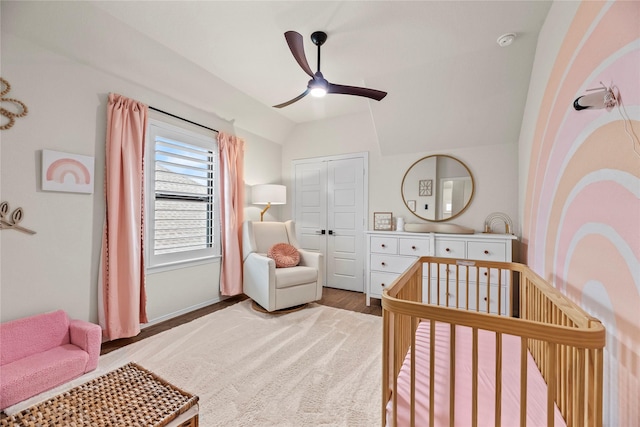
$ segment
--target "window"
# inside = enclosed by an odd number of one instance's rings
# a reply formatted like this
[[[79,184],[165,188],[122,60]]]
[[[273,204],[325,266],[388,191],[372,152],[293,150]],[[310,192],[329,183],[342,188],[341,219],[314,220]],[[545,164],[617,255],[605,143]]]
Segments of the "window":
[[[219,255],[216,183],[217,145],[214,137],[184,129],[154,120],[150,120],[147,142],[146,170],[147,192],[146,242],[147,264],[149,268],[166,265],[201,260]]]

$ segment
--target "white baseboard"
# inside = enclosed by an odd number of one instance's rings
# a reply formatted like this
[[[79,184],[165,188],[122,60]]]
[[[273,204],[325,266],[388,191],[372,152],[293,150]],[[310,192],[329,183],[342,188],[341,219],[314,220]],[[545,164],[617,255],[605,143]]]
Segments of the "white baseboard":
[[[179,316],[196,310],[219,302],[227,298],[222,298],[218,297],[210,300],[205,301],[195,305],[167,314],[154,319],[148,320],[150,321],[141,325],[141,330],[146,328],[165,321]]]

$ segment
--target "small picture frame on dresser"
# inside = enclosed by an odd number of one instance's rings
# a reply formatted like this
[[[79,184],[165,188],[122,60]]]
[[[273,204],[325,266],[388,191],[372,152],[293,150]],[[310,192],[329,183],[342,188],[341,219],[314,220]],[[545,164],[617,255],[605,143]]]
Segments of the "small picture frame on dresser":
[[[374,222],[374,230],[381,231],[392,231],[393,227],[393,217],[392,212],[374,212],[373,216]]]

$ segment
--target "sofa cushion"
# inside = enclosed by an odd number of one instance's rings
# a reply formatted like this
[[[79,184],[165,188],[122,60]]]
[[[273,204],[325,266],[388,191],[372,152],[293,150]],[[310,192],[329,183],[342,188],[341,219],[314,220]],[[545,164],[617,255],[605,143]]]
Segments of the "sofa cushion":
[[[286,268],[293,267],[298,265],[300,261],[300,255],[297,249],[293,246],[287,243],[276,243],[270,247],[267,253],[267,257],[274,259],[277,268]]]
[[[311,267],[301,266],[296,266],[296,267],[276,269],[275,273],[276,283],[276,288],[281,289],[303,284],[305,284],[317,281],[318,273],[317,269]]]
[[[0,364],[4,369],[4,365],[34,354],[49,350],[62,345],[70,343],[69,330],[69,319],[64,310],[51,312],[14,320],[0,324]]]
[[[71,344],[67,344],[29,356],[2,366],[2,374],[0,378],[0,408],[5,408],[40,393],[55,387],[81,375],[85,372],[85,368],[89,359],[89,355],[78,347]]]

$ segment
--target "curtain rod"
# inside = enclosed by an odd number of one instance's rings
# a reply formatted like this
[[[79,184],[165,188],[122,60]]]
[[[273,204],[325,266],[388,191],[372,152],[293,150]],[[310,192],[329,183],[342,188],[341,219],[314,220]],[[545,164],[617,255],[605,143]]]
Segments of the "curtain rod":
[[[151,106],[148,106],[148,108],[155,111],[175,118],[189,123],[200,127],[214,132],[220,132],[217,130],[209,127],[192,121],[173,114],[167,112]]]

